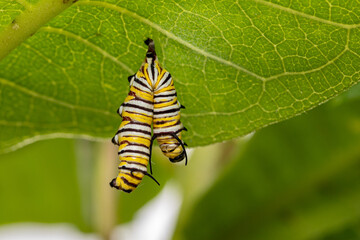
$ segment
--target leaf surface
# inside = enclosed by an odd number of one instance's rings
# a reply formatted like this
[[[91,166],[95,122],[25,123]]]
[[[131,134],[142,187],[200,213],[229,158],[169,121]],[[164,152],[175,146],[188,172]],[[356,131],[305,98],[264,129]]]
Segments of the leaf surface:
[[[146,50],[143,41],[146,37],[154,38],[160,62],[174,77],[179,99],[186,109],[182,111],[182,121],[189,130],[184,137],[189,146],[199,146],[230,139],[294,116],[312,108],[344,91],[359,81],[360,59],[360,33],[359,29],[360,3],[353,1],[328,2],[300,1],[214,1],[207,2],[199,1],[100,1],[80,0],[58,14],[49,14],[51,20],[38,28],[35,34],[26,35],[27,25],[14,26],[13,20],[20,19],[27,10],[40,6],[45,1],[0,0],[0,42],[9,36],[6,31],[24,31],[20,36],[24,38],[10,54],[3,54],[10,50],[4,45],[0,45],[0,56],[6,55],[0,63],[0,151],[7,151],[44,136],[90,136],[110,139],[115,132],[121,120],[116,114],[116,110],[123,101],[128,91],[127,76],[136,72],[143,60]]]

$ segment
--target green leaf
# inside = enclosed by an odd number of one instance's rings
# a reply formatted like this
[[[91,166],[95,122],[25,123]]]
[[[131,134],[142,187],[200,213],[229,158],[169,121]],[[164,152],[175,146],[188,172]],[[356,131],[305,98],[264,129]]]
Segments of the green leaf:
[[[324,1],[266,1],[262,0],[244,1],[184,1],[179,3],[172,1],[115,1],[81,0],[75,3],[64,0],[66,6],[57,5],[56,11],[44,6],[46,0],[32,1],[19,0],[15,3],[9,0],[0,0],[0,59],[5,56],[0,63],[0,151],[7,151],[44,136],[88,136],[104,138],[112,138],[121,120],[115,112],[126,96],[128,89],[127,76],[134,73],[140,66],[146,51],[143,41],[146,37],[152,37],[155,42],[160,61],[174,77],[180,102],[187,107],[182,112],[182,121],[189,130],[184,137],[189,146],[204,145],[240,136],[270,124],[295,116],[316,106],[344,91],[359,81],[360,60],[359,27],[360,3],[353,1],[340,1],[329,4]],[[55,5],[63,1],[53,0]]]
[[[358,229],[360,218],[359,204],[360,200],[360,117],[359,100],[345,104],[336,106],[327,104],[305,115],[259,131],[249,142],[245,150],[238,158],[223,174],[210,191],[203,196],[192,209],[194,210],[187,219],[184,229],[184,239],[245,239],[249,240],[286,239],[300,240],[311,239],[359,239]]]

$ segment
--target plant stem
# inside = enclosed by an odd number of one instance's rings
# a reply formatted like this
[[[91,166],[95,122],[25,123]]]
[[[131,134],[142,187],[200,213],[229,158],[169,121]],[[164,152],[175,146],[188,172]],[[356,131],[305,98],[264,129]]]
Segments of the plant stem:
[[[55,17],[60,13],[73,4],[77,0],[40,0],[39,2],[33,5],[29,4],[24,4],[25,8],[22,13],[15,17],[11,23],[0,32],[0,61],[10,53],[14,49],[18,46],[28,38],[35,34],[38,29]]]
[[[110,236],[116,224],[117,203],[118,203],[116,196],[117,191],[109,186],[110,181],[117,173],[116,162],[117,164],[117,148],[109,142],[110,143],[98,143],[99,151],[97,151],[96,162],[95,164],[93,200],[93,222],[95,230],[106,240],[110,239]]]

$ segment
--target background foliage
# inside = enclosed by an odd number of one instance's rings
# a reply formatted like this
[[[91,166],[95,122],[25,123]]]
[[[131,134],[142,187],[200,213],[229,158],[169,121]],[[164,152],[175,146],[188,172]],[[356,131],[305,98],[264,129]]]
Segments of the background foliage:
[[[360,66],[359,27],[360,4],[355,1],[264,1],[116,1],[0,0],[0,153],[9,152],[0,156],[0,224],[33,221],[50,223],[71,222],[83,231],[96,231],[107,238],[114,225],[132,220],[135,212],[159,192],[169,179],[181,185],[184,200],[174,239],[215,239],[221,238],[266,239],[360,239],[359,176],[360,138],[359,85],[328,103],[303,115],[256,132],[250,140],[240,139],[195,150],[188,167],[171,165],[155,152],[156,177],[163,185],[159,188],[147,179],[131,196],[108,190],[108,181],[116,172],[116,149],[106,145],[82,140],[57,139],[38,142],[15,152],[10,152],[36,140],[58,137],[111,139],[121,120],[115,113],[128,91],[127,76],[134,73],[140,66],[146,50],[143,41],[146,37],[154,38],[160,62],[174,77],[179,99],[186,109],[182,111],[182,120],[188,129],[184,140],[192,147],[211,144],[234,138],[303,113],[336,96],[358,82]]]

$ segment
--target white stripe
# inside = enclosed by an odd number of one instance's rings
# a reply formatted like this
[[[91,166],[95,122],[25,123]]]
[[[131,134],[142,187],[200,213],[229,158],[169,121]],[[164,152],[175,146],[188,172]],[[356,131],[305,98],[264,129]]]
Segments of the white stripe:
[[[151,127],[149,126],[140,125],[138,124],[129,123],[127,124],[120,129],[124,130],[122,129],[126,130],[124,129],[131,129],[129,128],[134,129],[141,130],[151,132]]]
[[[119,144],[118,139],[118,135],[117,133],[114,137],[115,142],[118,144]]]
[[[130,163],[127,163],[124,165],[121,166],[126,166],[128,168],[137,169],[141,171],[147,172],[147,168],[144,166],[139,165]],[[131,170],[120,169],[120,173],[122,171],[127,172],[131,174]]]
[[[154,107],[153,104],[151,104],[141,101],[133,99],[133,100],[128,101],[127,103],[130,104],[136,105],[142,107],[144,107],[150,110],[153,110]]]
[[[140,84],[136,82],[134,82],[133,86],[139,89],[144,92],[150,93],[149,89],[151,89],[151,87],[147,88]],[[147,83],[146,85],[148,85]]]
[[[174,117],[178,115],[179,115],[179,111],[175,111],[177,112],[167,113],[159,114],[155,114],[153,115],[153,119],[162,118],[167,118]]]
[[[143,137],[149,139],[151,139],[151,135],[139,132],[135,132],[133,131],[131,132],[123,132],[119,133],[120,142],[121,142],[121,138],[124,137],[136,137],[138,136]]]
[[[121,151],[128,150],[130,150],[141,151],[149,154],[150,152],[149,148],[141,146],[131,145],[127,145],[122,149],[121,150]]]
[[[174,90],[172,90],[168,91],[155,94],[154,92],[154,97],[158,95],[166,95],[175,94],[176,92],[175,88]],[[173,97],[175,97],[174,95]]]
[[[175,96],[172,96],[168,97],[163,97],[154,99],[154,103],[161,103],[171,101],[175,98]]]
[[[158,113],[159,112],[170,110],[174,109],[178,109],[180,107],[176,104],[171,105],[166,107],[157,108],[154,108],[154,114]]]
[[[129,112],[140,113],[145,115],[149,117],[152,117],[153,113],[151,112],[145,111],[141,109],[127,106],[124,106],[124,111]]]
[[[154,128],[153,130],[154,134],[166,133],[167,132],[172,132],[174,133],[183,128],[182,124],[174,126],[171,127],[161,128]]]

